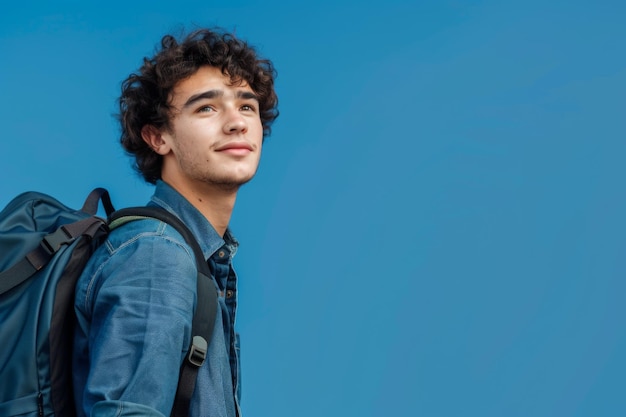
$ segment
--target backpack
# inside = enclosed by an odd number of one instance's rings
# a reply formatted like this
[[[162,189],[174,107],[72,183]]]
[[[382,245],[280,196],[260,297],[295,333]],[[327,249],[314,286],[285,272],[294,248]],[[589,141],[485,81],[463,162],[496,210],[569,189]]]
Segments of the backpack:
[[[62,417],[75,416],[71,368],[72,359],[71,354],[75,320],[74,305],[74,287],[90,256],[106,238],[110,230],[134,220],[152,218],[167,222],[179,232],[194,251],[198,273],[198,303],[192,322],[192,342],[181,368],[172,416],[187,416],[198,370],[205,360],[217,309],[217,296],[208,266],[197,242],[186,226],[175,216],[163,209],[152,207],[134,207],[115,211],[107,191],[100,187],[91,192],[80,210],[71,209],[52,197],[41,193],[29,192],[16,196],[0,214],[0,416],[43,417]],[[106,211],[108,220],[96,216],[100,202]]]

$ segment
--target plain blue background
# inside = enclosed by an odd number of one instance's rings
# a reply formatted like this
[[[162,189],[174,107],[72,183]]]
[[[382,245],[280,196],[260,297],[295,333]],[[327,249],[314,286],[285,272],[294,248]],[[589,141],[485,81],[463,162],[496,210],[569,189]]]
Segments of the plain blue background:
[[[152,53],[163,34],[200,26],[222,26],[249,41],[276,63],[281,114],[266,145],[258,178],[242,188],[231,226],[243,245],[235,259],[241,282],[238,328],[242,334],[244,377],[243,405],[246,416],[626,416],[626,301],[626,201],[623,187],[626,176],[626,3],[619,1],[386,1],[381,3],[338,1],[301,4],[274,1],[206,2],[10,2],[0,12],[0,111],[2,133],[0,207],[23,190],[45,191],[78,208],[92,187],[107,186],[118,207],[145,203],[153,190],[136,176],[117,142],[119,132],[113,115],[121,81]]]

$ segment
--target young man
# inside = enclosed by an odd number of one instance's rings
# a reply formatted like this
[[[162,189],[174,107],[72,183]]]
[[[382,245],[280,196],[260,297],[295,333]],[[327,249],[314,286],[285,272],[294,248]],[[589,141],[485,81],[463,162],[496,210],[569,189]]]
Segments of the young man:
[[[255,50],[233,36],[218,30],[198,30],[179,42],[172,36],[163,37],[159,51],[123,83],[120,101],[121,143],[128,153],[134,155],[137,168],[147,182],[157,185],[150,204],[162,207],[179,217],[190,229],[200,244],[219,294],[217,317],[206,361],[200,369],[188,416],[238,416],[240,394],[239,341],[234,329],[237,300],[237,279],[231,262],[238,245],[228,228],[238,189],[253,177],[257,169],[263,141],[278,113],[274,82],[275,73],[271,62],[258,57]],[[75,308],[78,322],[74,350],[74,391],[79,416],[170,416],[177,387],[180,366],[190,343],[191,322],[196,303],[196,263],[191,249],[171,226],[156,220],[132,221],[113,231],[106,242],[94,254],[77,285]]]

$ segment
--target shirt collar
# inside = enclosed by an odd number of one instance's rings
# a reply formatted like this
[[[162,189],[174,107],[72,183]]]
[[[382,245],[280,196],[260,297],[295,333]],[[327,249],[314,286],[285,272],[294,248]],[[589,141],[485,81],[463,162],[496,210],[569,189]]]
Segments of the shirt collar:
[[[162,180],[158,180],[156,184],[156,188],[149,205],[156,205],[165,209],[176,216],[184,222],[191,231],[198,241],[206,259],[210,258],[218,249],[224,245],[228,247],[232,257],[235,253],[238,246],[238,242],[227,228],[223,239],[210,223],[194,206],[172,187]]]

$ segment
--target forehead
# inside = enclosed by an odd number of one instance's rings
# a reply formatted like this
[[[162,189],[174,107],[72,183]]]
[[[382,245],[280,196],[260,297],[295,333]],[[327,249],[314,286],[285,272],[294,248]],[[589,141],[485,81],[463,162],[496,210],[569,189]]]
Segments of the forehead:
[[[230,91],[233,95],[237,91],[252,91],[247,82],[243,79],[241,82],[233,83],[229,75],[222,73],[221,69],[209,66],[202,66],[194,74],[178,82],[172,90],[171,101],[173,105],[179,104],[191,96],[203,92],[213,90],[222,90],[226,96]]]

